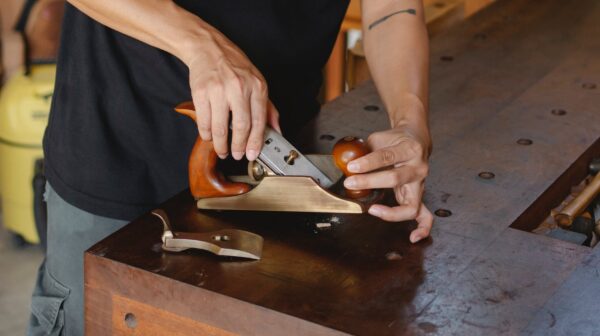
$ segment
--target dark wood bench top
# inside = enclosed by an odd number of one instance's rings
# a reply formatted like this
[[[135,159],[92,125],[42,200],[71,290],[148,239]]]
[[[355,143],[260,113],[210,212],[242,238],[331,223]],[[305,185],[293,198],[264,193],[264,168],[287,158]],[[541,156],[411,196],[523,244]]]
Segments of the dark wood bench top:
[[[160,250],[161,223],[148,213],[93,247],[86,257],[86,263],[99,262],[104,268],[86,271],[86,284],[96,277],[112,277],[117,284],[120,277],[149,274],[153,280],[155,297],[146,297],[149,289],[118,288],[125,295],[160,306],[166,310],[238,333],[247,334],[335,334],[339,332],[361,335],[436,334],[445,335],[512,334],[561,335],[576,328],[584,334],[600,329],[600,277],[600,251],[510,228],[511,224],[593,144],[597,156],[600,151],[600,5],[597,0],[563,1],[502,0],[447,32],[437,36],[431,43],[431,126],[434,142],[430,176],[427,180],[425,202],[431,210],[446,209],[453,215],[436,219],[431,239],[411,246],[407,237],[413,223],[384,223],[368,216],[313,214],[225,212],[198,212],[186,190],[163,205],[177,231],[207,231],[224,227],[242,228],[262,235],[266,239],[262,260],[253,263],[217,258],[202,252],[165,253]],[[349,134],[363,136],[388,126],[386,113],[372,84],[366,84],[327,105],[299,141],[306,152],[329,153],[335,141],[327,140],[326,134],[339,138]],[[339,222],[327,231],[318,231],[313,224],[336,217]],[[186,308],[186,301],[204,299],[204,307]],[[477,176],[481,172],[493,172],[496,177],[488,181]],[[118,273],[112,264],[127,268],[132,273]],[[530,146],[516,144],[520,138],[533,140]],[[552,114],[552,110],[566,110],[564,115]]]

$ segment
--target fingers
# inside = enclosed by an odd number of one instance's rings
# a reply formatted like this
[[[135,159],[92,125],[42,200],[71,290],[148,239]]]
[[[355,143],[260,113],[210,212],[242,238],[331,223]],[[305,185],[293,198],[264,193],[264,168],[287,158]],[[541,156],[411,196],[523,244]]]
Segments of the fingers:
[[[358,173],[368,172],[400,163],[408,161],[416,157],[420,157],[418,149],[418,144],[412,141],[402,141],[396,145],[385,147],[374,151],[362,157],[352,161],[348,165],[349,172]],[[375,147],[371,145],[371,148],[378,148]]]
[[[423,180],[427,175],[428,166],[424,165],[413,166],[406,165],[400,167],[371,173],[355,175],[348,177],[344,182],[344,186],[349,189],[361,190],[364,189],[391,188],[397,187],[408,183]]]
[[[251,161],[255,160],[260,152],[263,143],[265,126],[267,121],[267,110],[268,96],[265,84],[259,81],[252,93],[250,98],[251,112],[251,120],[252,128],[250,133],[245,151],[248,160]]]
[[[247,143],[249,140],[250,131],[254,132],[254,128],[260,125],[251,121],[249,97],[246,97],[245,93],[239,88],[230,89],[233,93],[230,98],[231,118],[232,118],[231,129],[232,134],[231,149],[232,155],[235,160],[241,160],[246,152]]]
[[[393,207],[377,204],[371,206],[368,211],[372,215],[391,222],[397,222],[411,220],[416,220],[418,224],[417,228],[411,232],[410,239],[413,243],[418,241],[428,236],[430,232],[433,222],[433,217],[430,211],[424,205],[421,201],[423,187],[423,183],[411,183],[394,189],[398,201],[400,205]]]
[[[212,140],[211,125],[211,109],[209,100],[207,95],[203,92],[198,92],[193,98],[195,108],[196,112],[196,120],[200,136],[204,141],[208,141]]]
[[[214,90],[210,97],[211,115],[211,130],[213,143],[215,151],[221,159],[225,159],[228,154],[228,144],[229,114],[229,107],[222,93],[217,90]]]
[[[216,85],[211,88],[207,99],[198,99],[197,117],[199,130],[203,139],[208,140],[212,139],[215,151],[221,159],[226,158],[229,152],[228,145],[229,120],[231,117],[231,152],[234,159],[239,160],[246,154],[249,160],[255,160],[260,152],[263,143],[264,131],[267,120],[268,96],[265,81],[255,77],[249,77],[242,79],[235,77],[223,85]],[[278,130],[278,111],[272,106],[270,117]]]
[[[423,203],[420,204],[419,214],[416,218],[418,225],[416,229],[412,231],[410,237],[410,241],[413,243],[417,242],[429,236],[433,223],[433,216],[431,212],[427,209]]]

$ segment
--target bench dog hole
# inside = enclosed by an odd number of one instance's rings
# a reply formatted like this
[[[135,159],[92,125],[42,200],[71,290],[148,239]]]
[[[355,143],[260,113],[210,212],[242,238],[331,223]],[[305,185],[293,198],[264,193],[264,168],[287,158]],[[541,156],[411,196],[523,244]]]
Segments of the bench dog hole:
[[[137,321],[136,316],[132,313],[126,313],[124,319],[124,321],[128,328],[132,328],[132,329],[137,327]]]
[[[582,86],[582,88],[590,90],[596,89],[597,87],[598,86],[594,83],[583,83]]]
[[[437,216],[440,217],[450,217],[452,214],[453,213],[449,210],[445,209],[438,209],[433,213]]]
[[[480,172],[478,175],[479,177],[483,179],[490,180],[494,178],[495,178],[495,174],[491,172]]]
[[[517,140],[517,144],[525,146],[532,145],[533,143],[534,142],[530,139],[522,138]]]

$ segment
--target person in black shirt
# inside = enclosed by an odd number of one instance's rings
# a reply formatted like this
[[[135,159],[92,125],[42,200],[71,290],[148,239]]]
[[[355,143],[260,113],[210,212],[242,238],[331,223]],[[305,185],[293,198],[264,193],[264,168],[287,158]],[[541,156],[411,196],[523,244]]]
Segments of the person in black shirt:
[[[41,267],[32,301],[32,313],[29,334],[83,335],[83,251],[100,239],[187,187],[187,157],[198,134],[205,140],[212,140],[219,157],[254,160],[260,151],[265,124],[285,131],[309,121],[318,111],[317,95],[321,84],[321,71],[330,53],[349,0],[303,0],[299,1],[249,0],[70,0],[65,10],[54,97],[44,144],[47,177],[48,231],[48,254]],[[386,1],[362,0],[363,35],[366,55],[372,76],[390,117],[390,129],[372,134],[367,141],[373,152],[350,163],[348,169],[359,174],[345,180],[345,186],[351,189],[394,188],[398,206],[373,205],[368,212],[390,222],[416,219],[418,226],[409,237],[414,242],[429,236],[433,218],[421,201],[431,145],[427,119],[428,101],[428,41],[421,0]],[[191,96],[197,109],[197,127],[186,118],[173,112],[173,107]],[[231,131],[231,144],[227,140]]]

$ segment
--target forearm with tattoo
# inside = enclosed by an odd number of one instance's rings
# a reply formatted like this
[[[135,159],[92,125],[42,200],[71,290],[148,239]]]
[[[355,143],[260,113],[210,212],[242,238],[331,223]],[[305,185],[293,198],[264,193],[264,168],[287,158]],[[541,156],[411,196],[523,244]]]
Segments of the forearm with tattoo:
[[[375,21],[368,26],[369,31],[370,30],[376,26],[382,23],[392,17],[399,14],[405,14],[403,13],[414,15],[416,15],[416,10],[411,8],[410,9],[406,9],[397,11],[384,16],[381,18]]]

